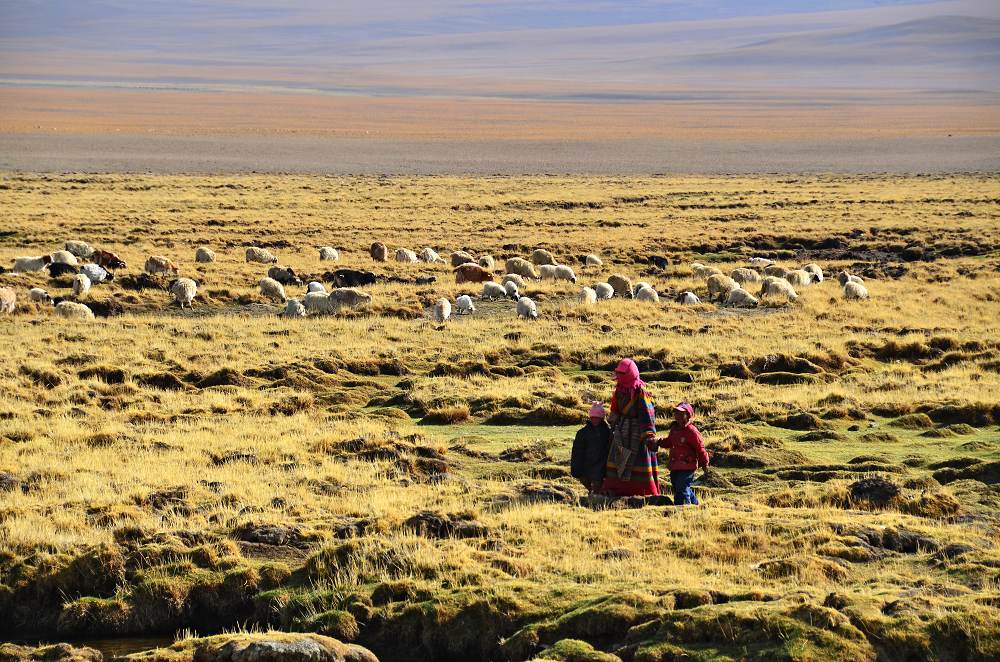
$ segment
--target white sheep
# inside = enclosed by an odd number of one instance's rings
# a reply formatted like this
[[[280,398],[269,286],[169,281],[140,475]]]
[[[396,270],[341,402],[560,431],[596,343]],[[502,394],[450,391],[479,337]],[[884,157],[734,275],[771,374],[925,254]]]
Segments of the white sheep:
[[[516,306],[516,313],[519,318],[532,319],[534,320],[538,318],[536,303],[526,296],[523,296],[518,299]]]
[[[94,254],[94,248],[84,241],[69,240],[64,243],[64,249],[78,258],[88,259]]]
[[[335,312],[332,308],[328,293],[324,292],[308,292],[305,296],[302,301],[304,308],[309,311],[326,313],[327,312]]]
[[[507,293],[505,289],[505,286],[495,282],[483,282],[483,288],[481,298],[490,300],[507,298]]]
[[[418,261],[416,253],[414,251],[404,248],[398,248],[395,254],[395,259],[397,262],[410,263],[414,263]]]
[[[331,291],[328,296],[330,302],[337,307],[359,308],[371,304],[372,300],[372,296],[355,288],[346,287],[348,288],[336,288]]]
[[[513,273],[509,273],[502,276],[501,283],[505,285],[509,282],[513,282],[518,288],[525,288],[525,282],[522,276]]]
[[[577,279],[573,269],[566,265],[556,265],[554,269],[553,276],[554,280],[559,280],[568,281],[575,284]]]
[[[29,297],[31,301],[42,303],[52,303],[52,297],[47,292],[47,291],[41,288],[36,287],[29,290]]]
[[[2,287],[0,290],[0,313],[8,314],[12,314],[16,308],[16,291],[10,287]]]
[[[759,303],[758,299],[742,288],[737,288],[729,292],[723,305],[737,307],[756,307]]]
[[[51,261],[54,263],[60,263],[72,266],[79,266],[79,262],[74,254],[66,250],[61,250],[51,253]]]
[[[91,287],[91,280],[84,274],[76,274],[72,280],[72,292],[77,299],[87,295]]]
[[[861,284],[865,284],[862,278],[858,276],[851,274],[845,270],[838,273],[838,280],[841,286],[845,285],[849,282],[855,282]]]
[[[339,252],[336,248],[325,246],[319,248],[319,257],[320,261],[338,261],[340,257]]]
[[[751,257],[748,261],[749,265],[759,268],[765,268],[769,266],[774,264],[774,261],[767,258],[759,257]]]
[[[547,265],[553,265],[557,264],[552,253],[545,249],[535,249],[530,256],[530,262],[536,266]]]
[[[504,290],[509,298],[516,301],[520,296],[520,291],[518,286],[516,282],[511,280],[512,281],[506,281],[503,285]]]
[[[307,314],[306,308],[300,300],[296,299],[288,299],[286,303],[286,307],[282,314],[284,317],[305,317]]]
[[[633,298],[633,287],[630,279],[620,274],[613,274],[607,278],[607,282],[614,290],[615,294],[620,297],[629,298]]]
[[[286,303],[287,299],[283,285],[273,278],[265,277],[259,281],[259,286],[261,294],[275,303]]]
[[[541,280],[551,280],[555,279],[556,266],[548,264],[543,264],[538,266],[538,272]]]
[[[249,263],[254,262],[256,263],[271,264],[278,262],[278,258],[271,253],[267,249],[259,247],[248,247],[245,252],[245,261]]]
[[[634,295],[635,300],[656,303],[659,301],[659,297],[656,291],[652,288],[648,286],[644,286],[637,289]]]
[[[699,297],[694,293],[690,291],[682,291],[675,298],[676,302],[683,305],[699,305],[702,303]]]
[[[791,270],[785,278],[793,287],[801,288],[810,286],[815,282],[819,282],[816,275],[810,271],[802,270]]]
[[[505,261],[505,271],[509,274],[515,274],[525,278],[539,279],[539,275],[535,270],[533,265],[529,262],[519,257],[513,257]]]
[[[434,320],[439,323],[444,323],[451,317],[451,305],[447,298],[441,298],[435,304],[432,312]]]
[[[483,255],[478,259],[477,263],[482,267],[488,270],[492,271],[496,268],[495,261],[492,255]]]
[[[698,278],[706,279],[715,274],[722,274],[721,270],[714,266],[707,266],[697,262],[691,264],[691,269]]]
[[[94,320],[95,316],[89,307],[83,304],[71,301],[61,301],[55,307],[55,312],[62,317],[67,319],[86,320]]]
[[[615,290],[613,286],[608,283],[603,282],[595,284],[593,288],[598,300],[607,300],[613,298],[615,294]]]
[[[760,295],[762,298],[767,297],[783,297],[792,302],[796,301],[798,296],[794,288],[788,281],[783,278],[772,276],[768,276],[763,280]]]
[[[863,283],[853,281],[849,281],[843,285],[843,295],[845,299],[854,300],[861,300],[869,298],[869,294],[867,289]]]
[[[475,307],[471,298],[469,295],[461,295],[456,300],[456,312],[459,314],[469,314],[475,312]]]
[[[113,280],[113,274],[104,268],[97,264],[91,263],[80,266],[80,273],[84,275],[90,280],[92,284],[96,284]]]
[[[824,275],[823,271],[819,265],[815,263],[811,263],[802,267],[802,269],[816,275],[815,282],[824,282]]]
[[[470,263],[475,263],[475,258],[469,253],[462,250],[451,252],[450,257],[450,262],[452,267],[457,267],[463,264]]]
[[[742,267],[733,270],[730,275],[733,280],[742,286],[747,283],[760,283],[763,279],[759,272],[753,269]]]
[[[307,292],[321,292],[325,293],[326,289],[322,282],[314,281],[310,281],[307,286]]]
[[[443,263],[444,261],[436,251],[430,247],[426,247],[421,250],[419,257],[422,261],[428,263]]]
[[[195,263],[214,263],[216,260],[216,255],[213,250],[205,246],[201,246],[196,249],[195,256]]]
[[[14,267],[12,271],[16,273],[30,273],[42,271],[46,265],[51,263],[52,259],[50,255],[42,255],[44,256],[24,257],[15,257]]]
[[[772,264],[764,267],[763,272],[765,276],[772,276],[784,279],[792,271],[777,264]]]
[[[603,266],[603,262],[600,257],[594,254],[589,254],[584,257],[584,262],[585,266],[589,267],[594,266],[598,267]]]
[[[741,286],[732,278],[721,274],[711,274],[707,279],[708,293],[710,299],[724,299],[731,291]]]
[[[187,278],[178,278],[170,285],[170,291],[173,295],[175,300],[182,309],[186,306],[190,308],[197,293],[197,285],[194,280]]]
[[[579,303],[584,304],[595,304],[597,300],[597,292],[592,288],[584,286],[579,293],[578,298]]]

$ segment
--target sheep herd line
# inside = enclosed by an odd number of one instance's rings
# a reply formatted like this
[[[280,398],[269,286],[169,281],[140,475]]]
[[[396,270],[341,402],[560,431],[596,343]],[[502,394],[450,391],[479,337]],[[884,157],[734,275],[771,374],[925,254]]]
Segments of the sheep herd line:
[[[453,251],[449,257],[456,284],[483,284],[479,300],[514,300],[517,318],[538,319],[538,305],[522,293],[528,281],[550,280],[578,283],[574,268],[557,262],[551,251],[536,248],[528,258],[514,257],[505,260],[503,274],[497,282],[497,260],[491,255],[474,256],[464,250]],[[371,304],[372,296],[358,288],[376,283],[380,278],[370,271],[342,268],[327,274],[337,286],[328,291],[319,280],[309,282],[302,297],[287,297],[285,286],[303,284],[292,268],[277,266],[278,258],[266,248],[250,247],[245,250],[245,262],[273,265],[259,282],[261,296],[284,306],[283,317],[304,317],[311,314],[334,314],[345,308],[360,308]],[[10,273],[46,272],[53,278],[71,276],[72,298],[50,296],[43,288],[30,288],[28,296],[32,302],[53,304],[58,315],[73,319],[94,319],[94,313],[83,301],[93,286],[112,281],[116,270],[128,268],[124,260],[112,252],[95,248],[83,241],[67,241],[64,248],[47,255],[16,258]],[[707,285],[707,300],[727,307],[750,308],[758,306],[763,299],[797,301],[799,290],[824,281],[824,271],[815,262],[791,270],[763,257],[751,257],[747,265],[733,269],[728,276],[717,267],[693,263],[690,269]],[[605,281],[581,288],[576,299],[583,306],[618,297],[657,304],[663,295],[647,282],[632,283],[625,275],[613,274]],[[197,280],[179,275],[180,267],[167,257],[153,255],[145,260],[144,273],[174,277],[168,287],[174,302],[182,308],[191,307],[199,289]],[[473,314],[476,310],[472,294],[461,294],[453,302],[443,297],[432,306],[431,318],[444,324],[453,314]],[[417,252],[402,247],[392,255],[397,263],[446,263],[437,251],[429,247]],[[868,292],[861,277],[842,271],[837,275],[844,299],[868,299]],[[0,313],[13,313],[18,298],[13,287],[0,287]],[[374,262],[389,262],[391,252],[384,243],[375,242],[368,251]],[[670,296],[681,305],[699,305],[703,301],[695,292],[686,290]],[[215,263],[216,253],[204,245],[195,250],[195,263]],[[325,245],[318,250],[320,261],[340,261],[340,250]],[[592,253],[578,258],[584,269],[603,267],[603,259]],[[666,259],[653,257],[649,260],[660,269],[669,265]],[[428,285],[437,281],[435,276],[417,278],[414,283]]]

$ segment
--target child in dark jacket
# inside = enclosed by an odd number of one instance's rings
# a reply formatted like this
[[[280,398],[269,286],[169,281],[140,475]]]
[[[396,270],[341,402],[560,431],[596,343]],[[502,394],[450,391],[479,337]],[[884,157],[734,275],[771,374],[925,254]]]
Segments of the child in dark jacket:
[[[660,446],[669,450],[668,466],[670,473],[674,501],[674,505],[695,505],[699,503],[691,486],[697,467],[706,468],[709,463],[709,457],[705,449],[701,434],[692,422],[694,413],[692,405],[682,401],[674,410],[674,421],[671,425],[668,437],[659,441]]]
[[[611,430],[605,419],[605,411],[602,402],[594,401],[589,413],[590,420],[576,433],[571,454],[571,475],[579,480],[590,494],[599,490],[604,480],[611,436]]]

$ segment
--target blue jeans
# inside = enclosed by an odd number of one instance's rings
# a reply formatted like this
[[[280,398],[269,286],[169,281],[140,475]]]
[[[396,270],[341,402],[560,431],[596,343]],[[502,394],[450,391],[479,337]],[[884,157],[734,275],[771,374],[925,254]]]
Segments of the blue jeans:
[[[670,471],[670,475],[674,502],[674,506],[687,505],[698,505],[699,502],[691,486],[694,479],[695,473],[694,469],[687,471]]]

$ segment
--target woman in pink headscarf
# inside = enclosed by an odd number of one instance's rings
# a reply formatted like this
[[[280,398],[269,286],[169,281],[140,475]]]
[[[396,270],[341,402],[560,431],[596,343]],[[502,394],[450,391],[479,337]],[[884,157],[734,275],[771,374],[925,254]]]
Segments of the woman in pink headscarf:
[[[608,421],[612,429],[612,440],[602,490],[614,496],[636,496],[659,495],[656,448],[655,412],[653,400],[640,376],[637,365],[630,359],[623,359],[615,369],[616,384],[611,400],[611,411]]]

